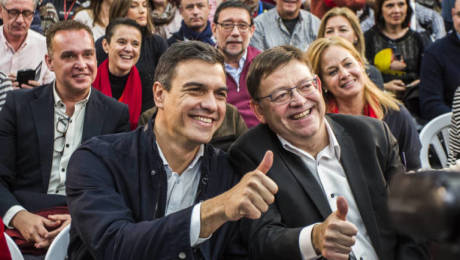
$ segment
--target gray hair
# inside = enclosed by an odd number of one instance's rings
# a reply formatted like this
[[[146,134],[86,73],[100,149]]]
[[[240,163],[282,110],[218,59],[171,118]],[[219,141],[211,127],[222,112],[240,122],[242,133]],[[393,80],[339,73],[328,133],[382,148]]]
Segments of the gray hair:
[[[14,1],[12,0],[0,0],[0,5],[4,6],[10,1]],[[38,5],[40,0],[30,0],[33,1],[34,5],[34,9],[36,9]]]

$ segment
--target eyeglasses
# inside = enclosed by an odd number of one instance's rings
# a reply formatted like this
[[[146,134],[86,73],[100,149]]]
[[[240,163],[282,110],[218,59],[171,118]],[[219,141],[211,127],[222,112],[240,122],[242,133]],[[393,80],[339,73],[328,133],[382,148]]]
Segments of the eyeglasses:
[[[269,98],[270,102],[274,103],[278,105],[282,105],[288,103],[292,100],[294,95],[293,91],[297,89],[297,93],[304,97],[306,97],[312,94],[317,90],[318,86],[318,77],[315,75],[312,80],[304,81],[300,85],[290,88],[283,88],[276,90],[272,93],[266,96],[254,99],[259,102],[261,99]]]
[[[66,133],[68,129],[69,125],[70,118],[66,117],[59,117],[56,126],[56,132],[57,132],[62,135],[55,138],[54,141],[54,151],[60,154],[62,154],[64,150]]]
[[[35,11],[25,10],[21,10],[23,11],[16,9],[9,9],[4,6],[1,7],[5,10],[6,10],[10,18],[17,18],[20,14],[25,18],[31,18],[33,16],[34,12]]]
[[[243,33],[248,32],[249,28],[250,28],[251,24],[243,23],[235,23],[229,22],[217,23],[216,21],[216,24],[221,26],[225,32],[232,32],[235,26],[238,28],[239,32]]]

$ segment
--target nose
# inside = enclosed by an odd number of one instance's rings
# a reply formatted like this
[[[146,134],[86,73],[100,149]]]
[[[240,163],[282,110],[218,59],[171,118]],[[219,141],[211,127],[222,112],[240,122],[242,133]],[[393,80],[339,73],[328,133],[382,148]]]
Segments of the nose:
[[[143,13],[147,11],[146,10],[147,8],[145,6],[139,5],[138,10],[139,13]]]
[[[344,67],[340,67],[339,69],[339,73],[340,79],[344,79],[348,78],[349,74],[350,75],[349,71],[345,68]]]
[[[303,105],[305,103],[306,97],[302,96],[298,91],[297,88],[291,91],[291,95],[290,106],[294,106],[294,107],[298,105]]]
[[[213,112],[217,110],[217,101],[215,96],[214,93],[211,92],[206,95],[204,95],[202,100],[201,101],[201,107],[207,111],[209,112]]]
[[[17,23],[23,23],[25,22],[25,18],[22,13],[19,13],[15,20]]]
[[[76,61],[74,66],[76,66],[74,67],[80,70],[82,70],[86,69],[87,65],[85,60],[82,55],[79,55]]]
[[[236,35],[236,36],[240,35],[240,32],[237,25],[235,24],[233,27],[232,31],[231,32],[232,35]]]

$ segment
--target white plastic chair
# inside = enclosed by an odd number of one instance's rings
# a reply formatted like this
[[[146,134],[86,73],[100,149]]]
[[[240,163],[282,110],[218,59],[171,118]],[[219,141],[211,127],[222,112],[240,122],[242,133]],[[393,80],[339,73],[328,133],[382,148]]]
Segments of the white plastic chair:
[[[24,260],[23,256],[19,248],[11,237],[5,233],[4,234],[4,235],[6,239],[7,245],[9,249],[12,260]]]
[[[56,237],[51,244],[46,254],[45,259],[46,260],[65,260],[67,257],[67,249],[70,241],[70,237],[69,233],[70,229],[70,225],[67,225]]]
[[[422,146],[420,153],[420,157],[421,163],[422,168],[427,169],[432,168],[429,159],[429,151],[430,145],[438,158],[440,162],[442,167],[447,167],[447,161],[449,142],[449,130],[451,123],[451,119],[452,113],[450,112],[441,115],[433,119],[425,125],[419,135]]]

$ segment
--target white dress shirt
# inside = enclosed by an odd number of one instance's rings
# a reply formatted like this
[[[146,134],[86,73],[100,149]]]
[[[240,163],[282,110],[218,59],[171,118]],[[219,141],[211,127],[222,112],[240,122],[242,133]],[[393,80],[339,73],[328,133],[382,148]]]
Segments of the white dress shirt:
[[[377,260],[378,257],[368,235],[352,191],[349,184],[344,170],[340,162],[340,156],[341,150],[338,142],[332,130],[327,121],[325,123],[329,139],[329,145],[319,152],[315,158],[308,153],[294,146],[280,136],[278,137],[284,149],[297,155],[304,162],[306,166],[314,176],[320,185],[329,203],[330,208],[332,212],[337,210],[336,202],[337,196],[342,196],[347,200],[349,209],[348,208],[347,220],[355,225],[359,231],[356,237],[356,242],[352,249],[352,253],[357,259],[370,260]],[[304,259],[314,259],[318,258],[313,247],[311,237],[312,228],[317,222],[302,229],[299,236],[299,245],[301,253]]]
[[[39,83],[43,85],[51,82],[55,79],[54,73],[50,71],[45,61],[45,55],[47,52],[46,41],[44,36],[32,30],[28,30],[26,38],[17,51],[14,51],[13,47],[8,43],[4,35],[3,26],[0,26],[0,71],[8,75],[12,74],[16,75],[18,70],[29,69],[33,69],[40,73],[40,77],[37,77]]]
[[[160,146],[156,143],[167,177],[167,189],[166,208],[165,215],[168,215],[191,206],[194,204],[201,176],[201,159],[204,154],[204,145],[201,145],[195,157],[186,169],[180,175],[172,170],[162,152]],[[211,236],[204,238],[199,237],[201,225],[201,202],[193,207],[192,212],[190,230],[190,243],[192,247],[196,246],[210,238]]]
[[[91,90],[86,98],[76,103],[73,115],[70,118],[66,113],[66,107],[59,96],[53,83],[54,109],[54,135],[52,164],[47,194],[51,194],[66,195],[65,190],[66,172],[68,163],[71,156],[81,143],[83,130],[86,105],[91,94]],[[10,222],[15,215],[20,211],[25,209],[20,205],[14,205],[8,209],[3,218],[5,225],[12,229]],[[57,125],[59,120],[64,118],[68,125],[65,132],[65,137],[60,137],[64,135],[58,132]]]

